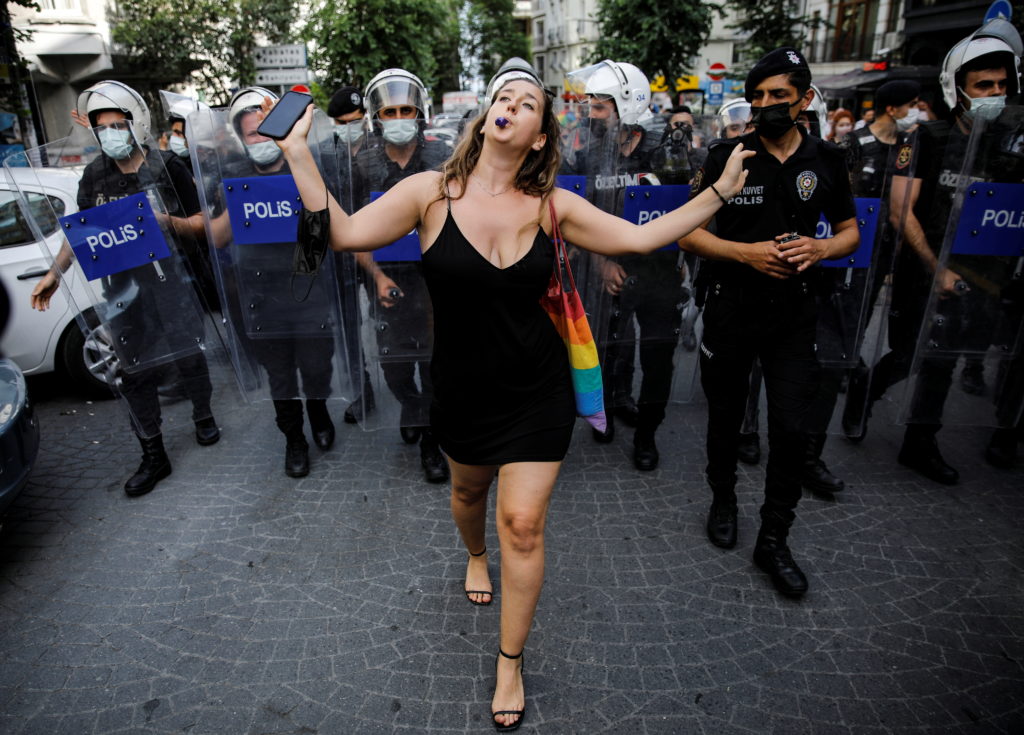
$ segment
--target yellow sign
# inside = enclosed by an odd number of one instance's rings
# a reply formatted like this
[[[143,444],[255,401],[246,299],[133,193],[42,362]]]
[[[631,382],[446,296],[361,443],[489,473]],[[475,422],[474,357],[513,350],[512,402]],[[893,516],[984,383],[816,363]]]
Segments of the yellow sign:
[[[652,92],[668,92],[668,86],[666,78],[664,74],[655,76],[650,85]]]
[[[685,75],[677,78],[675,82],[675,89],[680,92],[685,91],[690,91],[699,89],[699,77],[696,75]]]

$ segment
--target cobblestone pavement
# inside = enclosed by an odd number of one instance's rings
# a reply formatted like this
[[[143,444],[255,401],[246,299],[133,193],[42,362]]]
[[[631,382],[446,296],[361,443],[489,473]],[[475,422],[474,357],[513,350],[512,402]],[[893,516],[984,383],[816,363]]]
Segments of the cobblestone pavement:
[[[45,443],[31,484],[4,521],[0,547],[0,725],[2,733],[263,733],[488,732],[499,607],[472,607],[461,593],[465,556],[449,517],[447,489],[422,482],[416,449],[402,444],[396,431],[367,433],[338,421],[339,441],[327,454],[312,450],[313,473],[297,482],[282,474],[283,445],[266,404],[219,409],[223,441],[203,449],[191,439],[184,406],[169,407],[168,444],[175,472],[147,497],[128,499],[121,489],[139,454],[116,402],[92,403],[62,392],[54,379],[33,382]],[[979,459],[987,434],[977,430],[943,431],[943,446],[965,479],[952,489],[922,481],[895,463],[899,429],[876,426],[862,446],[831,440],[825,457],[850,486],[841,498],[804,498],[791,542],[813,585],[804,601],[784,601],[750,562],[763,470],[747,467],[741,482],[741,540],[733,552],[713,548],[704,538],[703,410],[675,409],[658,435],[664,461],[657,472],[642,474],[632,469],[628,429],[607,446],[594,444],[581,422],[552,503],[547,540],[548,574],[526,657],[527,717],[523,731],[646,733],[979,733],[1024,731],[1024,537],[1024,471],[997,472]]]

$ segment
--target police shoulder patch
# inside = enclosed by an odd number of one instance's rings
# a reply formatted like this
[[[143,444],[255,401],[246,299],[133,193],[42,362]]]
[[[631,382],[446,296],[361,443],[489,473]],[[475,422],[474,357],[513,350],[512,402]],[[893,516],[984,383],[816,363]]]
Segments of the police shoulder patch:
[[[802,201],[808,201],[814,193],[818,183],[818,177],[814,171],[806,170],[798,174],[796,181],[797,191]]]
[[[897,154],[895,166],[896,168],[901,170],[906,168],[909,164],[912,157],[912,145],[909,143],[905,143],[900,148]]]
[[[704,176],[704,169],[702,166],[697,172],[693,179],[691,187],[691,191],[695,193],[700,192]]]

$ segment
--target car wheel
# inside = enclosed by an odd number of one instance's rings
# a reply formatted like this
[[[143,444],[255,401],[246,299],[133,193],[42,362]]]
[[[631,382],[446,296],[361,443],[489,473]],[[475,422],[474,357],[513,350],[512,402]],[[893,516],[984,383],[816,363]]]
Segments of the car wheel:
[[[114,396],[114,387],[119,383],[119,362],[113,347],[109,329],[102,325],[94,327],[87,335],[83,333],[77,322],[73,322],[68,328],[63,344],[62,357],[64,369],[75,385],[92,397],[101,398],[110,398]]]

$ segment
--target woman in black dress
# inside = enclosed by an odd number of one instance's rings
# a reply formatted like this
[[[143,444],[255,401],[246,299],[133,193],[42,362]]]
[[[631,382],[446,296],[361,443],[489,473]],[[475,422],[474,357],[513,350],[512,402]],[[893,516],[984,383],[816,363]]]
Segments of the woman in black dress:
[[[423,247],[423,266],[433,304],[435,336],[432,368],[435,396],[430,419],[451,465],[453,517],[470,554],[466,579],[467,598],[475,604],[488,604],[493,596],[484,553],[487,492],[497,474],[497,523],[503,584],[500,643],[492,715],[497,730],[515,730],[523,721],[525,698],[521,672],[522,654],[543,582],[545,517],[552,491],[571,436],[575,413],[566,349],[539,301],[547,286],[554,262],[549,201],[553,202],[562,233],[573,244],[607,256],[650,252],[677,240],[711,218],[723,202],[740,191],[745,180],[742,146],[737,146],[721,179],[685,206],[640,227],[603,212],[575,194],[554,187],[559,164],[559,129],[547,94],[526,76],[503,83],[486,112],[476,119],[443,171],[419,173],[400,182],[377,200],[348,217],[329,196],[330,242],[334,250],[365,251],[385,246],[416,227]],[[306,207],[322,208],[326,190],[305,140],[312,120],[312,106],[281,144]]]

